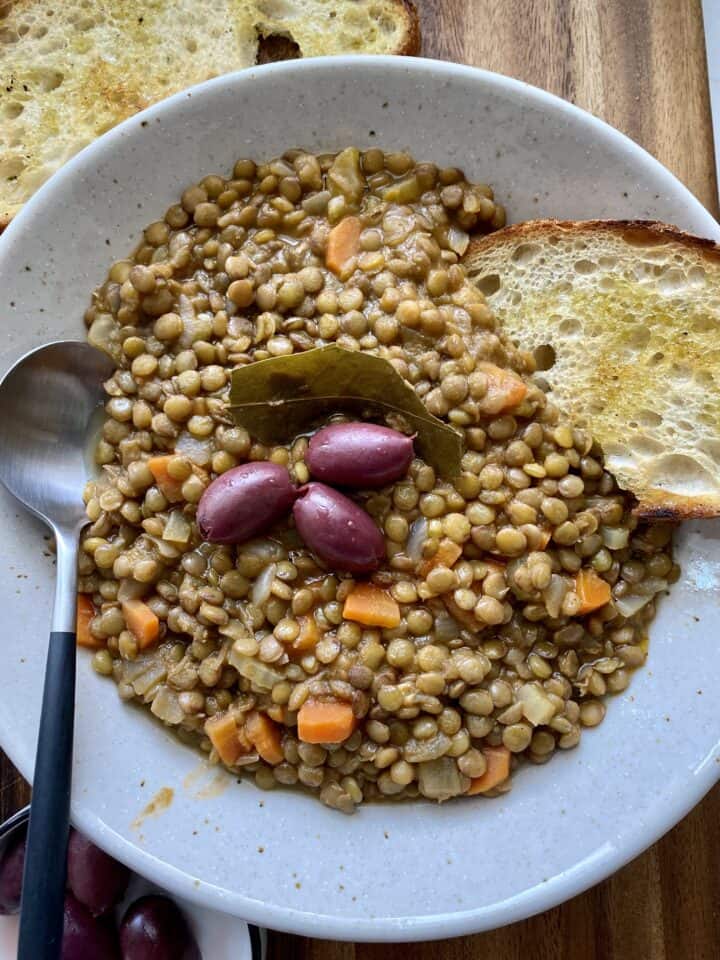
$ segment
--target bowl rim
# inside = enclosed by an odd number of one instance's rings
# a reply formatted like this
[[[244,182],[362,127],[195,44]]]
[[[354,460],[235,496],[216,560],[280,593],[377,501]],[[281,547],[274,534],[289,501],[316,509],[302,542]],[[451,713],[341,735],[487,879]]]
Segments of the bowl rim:
[[[459,911],[378,919],[354,919],[266,904],[244,894],[223,895],[221,891],[204,882],[198,890],[191,876],[156,858],[104,826],[103,822],[74,799],[72,806],[73,821],[81,831],[136,872],[149,877],[175,895],[213,909],[236,913],[254,924],[308,936],[359,941],[415,941],[466,935],[516,922],[558,905],[603,880],[648,848],[688,813],[720,778],[720,764],[707,762],[695,771],[695,776],[673,795],[672,803],[659,804],[623,837],[622,845],[608,844],[572,867],[517,895],[486,906]],[[30,199],[0,237],[0,248],[10,245],[26,220],[38,210],[57,187],[72,179],[91,157],[108,151],[142,118],[159,116],[193,96],[209,96],[229,85],[260,80],[266,83],[280,76],[304,76],[317,69],[357,70],[378,69],[415,74],[420,78],[466,79],[523,96],[547,111],[574,118],[649,169],[666,185],[667,191],[683,201],[696,221],[706,223],[708,235],[720,240],[720,226],[690,191],[655,158],[626,135],[585,110],[531,84],[490,71],[446,61],[383,55],[344,55],[293,60],[253,67],[216,77],[175,94],[118,124],[63,165]],[[20,754],[12,735],[1,744],[13,761]],[[22,761],[16,764],[28,779],[31,771]]]

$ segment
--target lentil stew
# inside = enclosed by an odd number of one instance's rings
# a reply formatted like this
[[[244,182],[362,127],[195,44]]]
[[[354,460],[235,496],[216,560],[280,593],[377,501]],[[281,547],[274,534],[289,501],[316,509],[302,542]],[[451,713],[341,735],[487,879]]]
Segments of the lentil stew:
[[[482,294],[466,280],[461,261],[471,233],[503,227],[506,215],[488,185],[467,183],[460,170],[415,162],[407,154],[349,149],[319,157],[295,149],[268,163],[239,160],[230,176],[208,175],[147,229],[133,256],[114,264],[86,314],[90,340],[114,356],[118,369],[107,383],[106,418],[95,454],[100,473],[83,493],[90,524],[83,537],[79,572],[87,641],[97,673],[115,678],[121,698],[138,702],[217,763],[252,777],[261,789],[300,784],[334,808],[350,814],[362,800],[491,796],[506,792],[520,763],[544,763],[603,720],[606,694],[623,691],[646,656],[647,629],[658,600],[680,573],[671,558],[671,527],[636,522],[632,497],[618,488],[590,434],[565,421],[547,400],[532,357],[517,349],[499,330]],[[402,461],[399,479],[348,489],[347,468],[314,454],[318,472],[343,485],[342,493],[315,481],[310,434],[282,444],[261,444],[234,420],[228,404],[233,369],[331,344],[383,358],[411,385],[429,413],[461,432],[464,448],[459,475],[447,480],[414,452]],[[282,496],[265,508],[260,530],[238,523],[225,543],[204,540],[198,520],[199,501],[229,472],[253,463],[282,468]],[[383,542],[373,570],[353,575],[312,548],[312,490],[323,487],[363,512]],[[329,419],[331,428],[359,419],[340,412]],[[390,415],[379,425],[405,432]]]

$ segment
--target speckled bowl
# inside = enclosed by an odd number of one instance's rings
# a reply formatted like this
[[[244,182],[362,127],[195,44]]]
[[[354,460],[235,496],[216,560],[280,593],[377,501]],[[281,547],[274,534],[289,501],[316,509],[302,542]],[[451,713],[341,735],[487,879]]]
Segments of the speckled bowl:
[[[121,704],[111,683],[94,675],[86,658],[80,657],[73,818],[81,829],[113,854],[176,895],[237,914],[259,924],[319,937],[376,940],[405,940],[444,937],[501,925],[549,907],[602,879],[649,845],[689,810],[716,780],[720,771],[716,621],[720,570],[720,526],[686,525],[677,546],[684,573],[654,623],[649,661],[626,693],[612,701],[605,723],[584,735],[580,747],[518,774],[512,793],[500,799],[367,806],[348,819],[309,797],[282,789],[268,794],[210,770],[147,715]],[[718,225],[678,181],[640,148],[601,122],[546,93],[497,75],[428,60],[361,57],[288,62],[222,77],[171,98],[111,131],[64,167],[33,199],[0,240],[0,283],[3,311],[0,370],[34,344],[79,333],[90,292],[113,261],[133,248],[143,226],[159,217],[185,186],[208,172],[228,170],[239,155],[267,158],[295,145],[326,151],[349,144],[411,150],[417,158],[462,166],[470,177],[492,182],[515,220],[537,216],[662,218],[705,236],[720,237]],[[38,524],[3,497],[0,602],[4,620],[0,659],[0,742],[24,774],[31,776],[51,594],[52,565]]]

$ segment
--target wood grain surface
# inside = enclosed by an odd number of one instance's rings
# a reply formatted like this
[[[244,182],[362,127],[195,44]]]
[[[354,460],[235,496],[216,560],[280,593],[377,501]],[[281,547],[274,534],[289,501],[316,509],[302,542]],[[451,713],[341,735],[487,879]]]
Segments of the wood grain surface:
[[[718,214],[701,5],[700,0],[416,0],[422,23],[424,55],[487,68],[530,82],[576,103],[625,132],[673,171],[712,213]],[[269,960],[526,960],[716,960],[720,955],[720,786],[659,843],[607,881],[567,903],[530,920],[486,934],[421,945],[348,944],[271,934]],[[0,753],[0,820],[22,806],[29,799],[28,787]]]

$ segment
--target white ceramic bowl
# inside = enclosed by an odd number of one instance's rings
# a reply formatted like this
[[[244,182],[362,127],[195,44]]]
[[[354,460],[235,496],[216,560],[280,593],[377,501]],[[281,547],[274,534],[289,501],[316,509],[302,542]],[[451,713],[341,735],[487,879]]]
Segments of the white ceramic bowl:
[[[94,675],[85,656],[80,658],[73,817],[78,827],[118,858],[177,895],[264,925],[320,937],[375,940],[425,939],[467,933],[508,923],[553,905],[604,878],[659,837],[700,799],[720,773],[716,615],[720,578],[718,524],[685,526],[677,546],[684,573],[654,623],[649,661],[626,693],[613,701],[601,727],[584,735],[580,747],[519,774],[512,793],[502,799],[367,806],[349,819],[294,791],[265,792],[198,768],[199,759],[145,714],[121,704],[111,683]],[[473,69],[425,60],[358,57],[271,65],[215,80],[180,94],[125,122],[71,161],[37,194],[0,240],[0,288],[4,300],[0,369],[27,349],[51,338],[78,334],[91,289],[102,280],[110,262],[131,250],[143,226],[162,215],[184,187],[208,172],[229,170],[237,156],[271,157],[293,145],[323,151],[351,144],[410,150],[417,158],[462,166],[470,177],[492,182],[515,220],[536,216],[661,218],[706,236],[720,237],[719,227],[679,182],[646,153],[608,126],[552,96],[515,81]],[[0,742],[24,774],[31,775],[51,596],[52,564],[43,551],[42,528],[9,499],[3,498],[0,602],[4,625],[0,654]],[[171,804],[150,817],[137,818],[160,790],[173,791]]]

